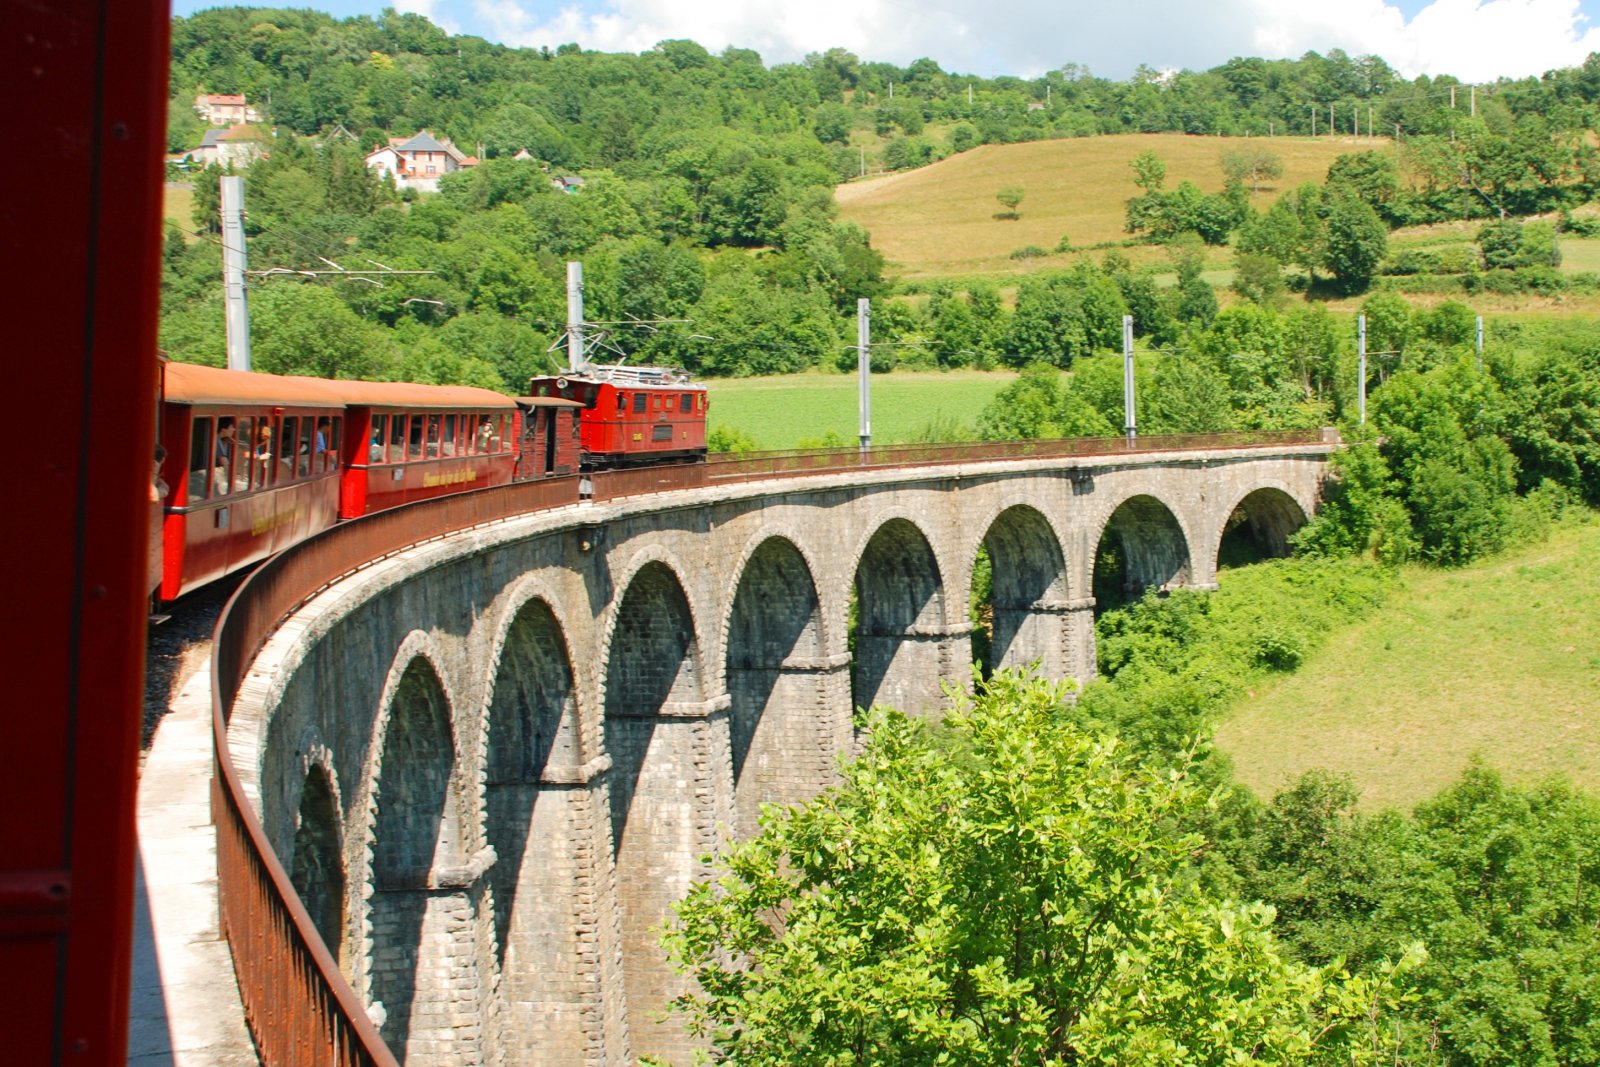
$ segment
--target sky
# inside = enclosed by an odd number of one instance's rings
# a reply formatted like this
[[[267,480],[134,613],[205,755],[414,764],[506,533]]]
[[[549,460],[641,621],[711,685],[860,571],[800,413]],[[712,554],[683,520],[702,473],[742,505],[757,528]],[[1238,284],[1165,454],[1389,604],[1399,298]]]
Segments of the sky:
[[[1600,47],[1600,0],[981,0],[386,0],[254,0],[261,6],[313,7],[340,16],[377,13],[387,6],[423,14],[452,33],[472,34],[513,46],[554,47],[571,41],[591,50],[640,52],[665,39],[688,38],[716,52],[730,45],[757,50],[768,64],[797,61],[810,53],[842,46],[864,59],[905,64],[928,56],[949,72],[1030,77],[1071,63],[1112,79],[1126,79],[1141,64],[1157,69],[1208,69],[1238,55],[1290,59],[1311,50],[1380,55],[1405,76],[1452,74],[1470,83],[1530,75],[1578,64]],[[201,0],[174,0],[175,15],[217,5]]]

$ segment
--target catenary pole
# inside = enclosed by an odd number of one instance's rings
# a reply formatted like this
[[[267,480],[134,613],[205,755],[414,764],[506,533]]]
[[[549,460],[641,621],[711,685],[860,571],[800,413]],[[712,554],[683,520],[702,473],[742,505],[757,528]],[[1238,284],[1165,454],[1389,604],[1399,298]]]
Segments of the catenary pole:
[[[1365,315],[1361,313],[1358,317],[1358,415],[1359,423],[1364,425],[1366,418],[1367,362],[1366,337],[1366,326]]]
[[[1124,314],[1122,322],[1123,328],[1125,428],[1126,440],[1131,447],[1137,436],[1136,422],[1136,406],[1133,343],[1133,316]]]
[[[868,451],[871,445],[870,382],[870,299],[861,297],[858,301],[858,379],[859,393],[858,408],[859,426],[858,430],[860,451]]]
[[[251,371],[251,358],[248,313],[245,287],[246,251],[243,224],[244,205],[243,178],[239,176],[225,176],[220,179],[220,208],[222,232],[227,366],[231,370]]]
[[[567,334],[569,371],[574,374],[581,374],[587,366],[587,360],[584,354],[584,325],[583,316],[584,294],[582,262],[570,261],[566,265],[567,289]]]

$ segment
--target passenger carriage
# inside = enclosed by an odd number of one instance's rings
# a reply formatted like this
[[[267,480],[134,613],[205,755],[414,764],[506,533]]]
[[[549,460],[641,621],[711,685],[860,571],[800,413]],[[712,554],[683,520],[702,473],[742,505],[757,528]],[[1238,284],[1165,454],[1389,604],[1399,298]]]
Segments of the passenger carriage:
[[[512,398],[481,388],[350,381],[334,383],[346,404],[344,447],[348,456],[339,515],[346,519],[447,494],[505,484],[514,478],[520,423],[517,405]]]
[[[157,596],[166,601],[264,558],[334,522],[338,514],[340,473],[339,449],[345,405],[333,383],[315,379],[252,374],[179,363],[166,363],[159,436],[167,452],[161,475],[168,488],[162,531],[163,575]]]

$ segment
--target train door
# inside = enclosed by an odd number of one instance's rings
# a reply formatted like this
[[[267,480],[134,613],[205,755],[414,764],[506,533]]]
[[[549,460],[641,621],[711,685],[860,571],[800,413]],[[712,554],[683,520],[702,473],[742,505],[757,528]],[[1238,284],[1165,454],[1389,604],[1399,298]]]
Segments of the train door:
[[[545,426],[543,475],[550,476],[555,473],[557,449],[557,434],[558,408],[550,407],[543,410],[543,419]]]

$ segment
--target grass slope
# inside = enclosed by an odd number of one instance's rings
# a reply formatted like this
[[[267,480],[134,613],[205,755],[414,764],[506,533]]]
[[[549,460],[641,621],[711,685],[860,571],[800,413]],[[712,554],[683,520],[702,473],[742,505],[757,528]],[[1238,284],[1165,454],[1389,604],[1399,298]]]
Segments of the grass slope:
[[[831,430],[848,443],[856,442],[858,427],[857,377],[852,374],[805,374],[715,381],[710,384],[709,426],[725,426],[748,433],[763,449],[794,448],[803,439],[818,439]],[[972,426],[979,410],[1016,376],[1010,373],[967,371],[937,372],[899,372],[872,376],[872,429],[875,443],[903,442],[921,428],[935,421]]]
[[[1211,193],[1223,188],[1220,154],[1247,144],[1276,152],[1284,161],[1284,178],[1260,190],[1255,204],[1263,209],[1282,192],[1309,180],[1324,181],[1328,165],[1340,154],[1368,149],[1372,144],[1347,138],[1224,138],[1156,134],[1064,139],[1003,146],[982,146],[924,168],[846,184],[835,190],[842,218],[863,224],[901,277],[1023,272],[1027,269],[1008,257],[1015,250],[1029,244],[1052,250],[1065,233],[1076,247],[1124,239],[1125,201],[1139,193],[1129,162],[1142,151],[1152,150],[1166,162],[1168,190],[1187,178]],[[996,192],[1012,185],[1025,190],[1018,220],[997,219]]]
[[[1282,787],[1287,779],[1317,766],[1351,773],[1362,790],[1364,807],[1411,806],[1451,782],[1475,754],[1512,779],[1526,780],[1561,772],[1586,789],[1600,788],[1600,582],[1600,522],[1558,526],[1550,540],[1460,571],[1413,569],[1405,575],[1405,586],[1371,617],[1336,635],[1294,674],[1256,688],[1219,729],[1216,744],[1235,759],[1239,779],[1266,798]]]

